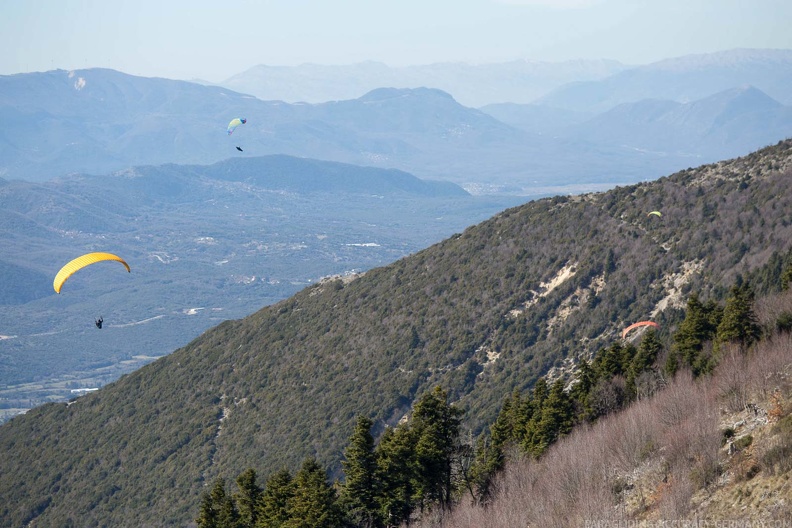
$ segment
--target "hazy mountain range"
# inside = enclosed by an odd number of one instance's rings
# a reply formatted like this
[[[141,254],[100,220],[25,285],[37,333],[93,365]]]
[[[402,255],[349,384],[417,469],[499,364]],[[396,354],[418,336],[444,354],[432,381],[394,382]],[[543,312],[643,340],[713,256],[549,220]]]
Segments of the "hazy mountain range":
[[[752,85],[785,104],[792,104],[792,97],[788,88],[792,82],[792,50],[737,49],[728,51],[671,58],[644,65],[626,65],[609,60],[549,62],[525,60],[488,64],[443,63],[397,68],[374,62],[369,62],[343,66],[328,66],[309,64],[291,67],[259,65],[233,76],[219,84],[236,91],[253,95],[260,99],[316,103],[357,98],[378,87],[412,88],[421,87],[436,88],[450,93],[463,105],[473,107],[502,103],[534,103],[586,112],[600,112],[621,104],[648,98],[690,102],[730,88]]]
[[[683,103],[691,102],[733,88],[751,85],[786,105],[792,104],[792,93],[788,88],[792,82],[792,50],[739,49],[708,54],[692,55],[667,59],[646,65],[634,67],[600,80],[574,82],[560,87],[537,99],[535,103],[564,109],[599,113],[624,103],[636,102],[645,99],[666,99]]]
[[[0,177],[40,181],[73,172],[100,174],[142,164],[183,163],[211,163],[231,157],[283,154],[404,170],[423,178],[452,181],[475,193],[574,192],[651,179],[674,170],[745,153],[792,135],[786,90],[792,75],[792,52],[767,50],[738,50],[719,54],[685,57],[619,72],[596,81],[567,84],[526,107],[512,102],[482,107],[484,112],[459,104],[453,94],[430,87],[406,88],[377,88],[354,99],[311,104],[265,101],[218,87],[164,79],[134,77],[110,70],[58,71],[0,77]],[[231,136],[225,134],[226,124],[236,115],[249,120]]]
[[[108,70],[89,70],[0,77],[0,112],[4,125],[0,139],[0,169],[6,178],[41,180],[73,172],[102,173],[144,163],[208,163],[234,156],[242,157],[269,154],[285,154],[411,171],[419,177],[466,183],[472,188],[490,185],[524,193],[524,187],[569,183],[596,183],[636,179],[636,174],[658,170],[641,157],[620,147],[597,146],[536,136],[509,126],[484,113],[458,104],[450,95],[434,89],[378,89],[357,100],[310,105],[267,102],[219,88],[175,81],[134,77]],[[230,137],[225,132],[232,115],[247,117],[247,122]],[[615,167],[607,160],[619,157],[621,166]]]
[[[575,81],[592,81],[602,79],[629,68],[614,60],[584,60],[553,62],[519,60],[510,62],[486,64],[442,63],[402,67],[390,67],[377,61],[335,66],[308,64],[293,67],[257,65],[224,81],[220,85],[239,92],[251,94],[262,100],[279,100],[293,103],[298,102],[318,103],[336,100],[357,99],[372,90],[382,87],[406,88],[431,87],[453,94],[455,99],[465,106],[475,107],[502,102],[528,103],[565,84]]]
[[[266,475],[285,466],[293,470],[304,457],[315,456],[323,465],[338,470],[342,449],[359,414],[376,420],[375,433],[402,420],[417,397],[438,384],[446,389],[452,401],[466,412],[465,426],[474,435],[492,421],[506,393],[526,388],[552,368],[566,366],[615,342],[626,324],[652,317],[666,340],[681,319],[686,297],[691,293],[721,301],[738,278],[758,277],[792,248],[792,224],[787,220],[792,203],[792,142],[787,141],[742,158],[682,171],[656,181],[581,196],[545,198],[506,210],[431,247],[347,281],[339,279],[309,286],[290,298],[240,320],[223,322],[185,347],[75,401],[41,406],[0,426],[0,495],[6,499],[0,522],[9,525],[65,526],[69,524],[127,526],[183,525],[195,518],[200,495],[218,475],[236,475],[248,467]],[[218,255],[200,256],[205,249],[190,234],[191,258],[214,266]],[[114,288],[143,288],[132,276],[120,278]],[[123,336],[145,353],[150,348],[131,332]],[[152,184],[161,181],[156,171],[148,176]],[[646,215],[651,210],[662,210],[663,216]],[[238,202],[259,200],[252,195]]]
[[[726,90],[689,103],[681,103],[666,99],[646,99],[632,103],[623,103],[598,115],[538,105],[523,105],[507,104],[487,106],[481,109],[506,123],[533,133],[553,135],[586,142],[617,145],[657,155],[686,158],[720,159],[772,143],[778,139],[792,136],[792,106],[783,105],[755,87],[747,86]]]

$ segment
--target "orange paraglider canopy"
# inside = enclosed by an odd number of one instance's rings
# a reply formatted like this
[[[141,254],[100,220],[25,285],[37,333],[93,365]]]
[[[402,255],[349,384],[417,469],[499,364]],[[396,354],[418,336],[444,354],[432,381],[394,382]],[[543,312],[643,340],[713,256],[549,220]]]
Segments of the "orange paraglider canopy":
[[[641,321],[633,324],[625,328],[622,333],[622,339],[624,339],[629,332],[634,329],[645,326],[651,326],[659,329],[659,324],[651,321]]]

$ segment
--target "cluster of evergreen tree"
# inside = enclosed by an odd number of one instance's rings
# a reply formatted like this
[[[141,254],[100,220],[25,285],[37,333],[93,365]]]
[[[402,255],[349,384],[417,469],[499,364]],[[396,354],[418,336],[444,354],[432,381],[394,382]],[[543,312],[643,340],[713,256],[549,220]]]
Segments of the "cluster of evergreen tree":
[[[662,381],[662,373],[656,369],[656,359],[664,348],[654,330],[649,330],[638,347],[620,342],[615,343],[603,351],[592,361],[581,360],[578,366],[575,383],[567,389],[568,382],[561,377],[551,383],[545,378],[540,378],[531,390],[523,394],[517,391],[508,396],[490,430],[490,437],[480,439],[475,463],[471,472],[480,499],[486,500],[491,492],[492,477],[504,466],[508,452],[514,448],[537,459],[559,438],[569,433],[576,424],[593,421],[602,416],[620,409],[630,401],[652,394]]]
[[[376,444],[371,432],[374,423],[367,417],[359,417],[345,453],[344,483],[329,484],[325,470],[311,457],[293,477],[286,469],[271,475],[262,489],[257,485],[255,471],[249,468],[237,478],[237,492],[229,494],[221,477],[203,497],[197,522],[199,527],[264,528],[314,528],[343,526],[367,528],[395,527],[409,521],[412,516],[434,508],[448,509],[467,490],[475,500],[486,501],[490,495],[492,479],[505,463],[511,449],[538,458],[556,441],[570,432],[575,425],[593,421],[657,391],[681,368],[689,369],[697,376],[709,373],[717,363],[722,346],[730,342],[745,351],[762,336],[754,311],[752,290],[738,278],[722,308],[716,301],[701,302],[696,294],[689,296],[685,317],[672,336],[668,351],[654,328],[647,331],[638,346],[620,341],[601,351],[592,361],[580,360],[574,380],[540,378],[527,393],[514,392],[506,398],[494,423],[474,447],[460,443],[461,411],[447,402],[447,394],[439,386],[416,401],[410,421],[386,430]],[[782,272],[782,290],[792,285],[792,264]]]
[[[681,368],[690,369],[696,377],[708,373],[716,365],[723,346],[728,343],[737,345],[745,351],[761,337],[761,330],[753,309],[754,294],[739,278],[722,308],[715,300],[702,303],[696,294],[689,296],[685,317],[672,337],[672,344],[668,352],[654,329],[648,330],[637,348],[629,343],[617,342],[600,352],[591,362],[584,360],[579,361],[574,384],[558,378],[551,384],[544,378],[540,378],[531,390],[524,394],[516,391],[506,398],[496,419],[490,428],[489,437],[480,439],[472,472],[472,479],[478,490],[478,497],[485,500],[491,492],[492,477],[504,466],[508,452],[513,449],[538,458],[558,438],[569,433],[576,424],[590,422],[624,407],[634,400],[648,397],[665,385],[665,381]],[[788,288],[792,274],[792,265],[784,271],[782,287]],[[784,330],[782,316],[777,325],[778,329]]]
[[[758,340],[761,335],[761,330],[753,310],[754,293],[746,284],[738,282],[732,289],[724,307],[711,300],[703,304],[694,293],[688,300],[685,319],[673,337],[673,346],[664,366],[666,372],[672,376],[680,367],[689,367],[696,376],[710,372],[716,364],[723,344],[732,343],[739,345],[741,349],[745,350]]]
[[[461,411],[448,403],[446,391],[438,387],[417,400],[410,420],[384,432],[377,445],[371,433],[373,423],[369,418],[359,417],[345,453],[343,485],[328,483],[326,471],[312,458],[305,460],[300,470],[293,476],[285,469],[268,477],[263,489],[257,484],[255,470],[248,469],[237,477],[237,492],[228,493],[224,478],[217,478],[212,489],[203,495],[196,523],[201,528],[326,528],[344,526],[373,528],[398,526],[411,518],[414,512],[423,512],[430,508],[449,508],[462,479],[460,458],[466,451],[460,444]]]

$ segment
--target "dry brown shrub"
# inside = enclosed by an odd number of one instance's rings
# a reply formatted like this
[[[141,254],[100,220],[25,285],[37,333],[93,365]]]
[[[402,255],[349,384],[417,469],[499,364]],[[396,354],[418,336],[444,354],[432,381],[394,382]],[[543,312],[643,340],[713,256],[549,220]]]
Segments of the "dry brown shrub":
[[[649,371],[642,372],[635,381],[636,399],[638,401],[650,398],[665,387],[666,381],[661,373],[656,370],[647,370]]]
[[[528,458],[518,458],[509,463],[505,470],[496,477],[496,485],[499,492],[494,502],[485,510],[478,508],[480,512],[485,512],[486,521],[479,520],[470,525],[462,524],[450,524],[455,528],[483,526],[503,527],[510,526],[528,526],[528,515],[532,505],[532,497],[539,486],[538,481],[538,463]],[[476,521],[475,516],[469,515],[469,519]]]
[[[752,356],[747,366],[749,389],[758,400],[766,400],[777,388],[787,394],[792,388],[792,334],[787,333],[783,334],[777,334],[770,339],[762,341],[752,352]]]
[[[656,414],[660,420],[660,424],[666,427],[674,427],[683,421],[689,414],[691,402],[695,400],[696,394],[695,382],[690,371],[685,370],[679,372],[667,388],[658,394],[653,403],[656,408]]]
[[[592,408],[596,416],[606,416],[623,408],[626,400],[626,379],[622,376],[615,376],[611,378],[600,380],[592,390],[590,395]]]
[[[681,379],[680,393],[688,396],[687,413],[682,421],[673,426],[666,428],[663,437],[664,455],[669,468],[687,471],[687,475],[697,487],[706,487],[719,475],[720,468],[718,455],[721,438],[719,430],[718,410],[714,390],[704,383],[693,383],[687,379]],[[661,411],[665,407],[661,397],[659,402]],[[673,390],[677,380],[668,387]]]
[[[487,508],[464,501],[451,512],[414,523],[413,527],[478,528],[551,527],[584,526],[587,520],[628,520],[621,492],[628,483],[629,475],[649,457],[663,457],[668,479],[659,485],[648,504],[656,504],[661,519],[684,519],[690,516],[690,500],[696,488],[709,485],[720,473],[719,452],[722,435],[719,429],[718,408],[722,404],[731,409],[743,409],[746,403],[764,401],[773,393],[787,399],[778,401],[781,408],[792,392],[792,334],[777,334],[770,340],[762,341],[746,356],[724,347],[721,363],[711,376],[694,381],[690,372],[681,372],[653,397],[637,402],[622,412],[609,415],[591,426],[580,428],[550,447],[540,461],[512,454],[506,469],[495,478],[496,495]],[[785,434],[788,417],[775,426],[780,430],[762,450],[739,455],[736,478],[749,478],[761,468],[772,474],[790,471],[792,465],[792,433]]]
[[[792,439],[788,436],[776,436],[768,442],[767,441],[757,453],[763,470],[770,475],[782,474],[792,470]]]
[[[712,384],[716,390],[719,401],[722,401],[730,412],[738,412],[744,410],[749,402],[749,382],[748,359],[738,346],[726,343],[722,348],[722,356],[717,369],[712,378]]]
[[[663,489],[658,503],[660,519],[672,521],[687,518],[690,508],[690,500],[694,492],[694,488],[693,484],[684,471],[677,471],[670,476],[666,485]]]
[[[756,456],[764,470],[771,475],[778,474],[782,474],[792,470],[792,415],[788,415],[777,422],[770,430],[771,437],[756,449]]]
[[[605,429],[599,425],[580,430],[565,438],[558,448],[549,453],[543,460],[543,500],[552,507],[554,518],[558,518],[561,526],[572,521],[582,525],[585,519],[600,518],[604,515],[612,517],[615,504],[610,476],[607,439],[603,434]]]
[[[731,463],[731,469],[736,481],[744,481],[749,480],[758,474],[761,469],[761,467],[756,460],[753,453],[753,449],[749,448],[738,452]]]
[[[604,421],[600,424],[604,434],[610,455],[609,461],[612,466],[621,472],[629,472],[638,466],[659,448],[658,424],[655,415],[655,407],[650,400],[637,402],[611,420]]]
[[[786,414],[784,408],[782,395],[780,389],[776,389],[770,397],[770,406],[768,410],[768,423],[775,424]]]
[[[779,317],[784,313],[792,313],[792,287],[788,290],[777,294],[770,295],[757,299],[754,305],[754,312],[760,325],[766,329],[773,329]]]

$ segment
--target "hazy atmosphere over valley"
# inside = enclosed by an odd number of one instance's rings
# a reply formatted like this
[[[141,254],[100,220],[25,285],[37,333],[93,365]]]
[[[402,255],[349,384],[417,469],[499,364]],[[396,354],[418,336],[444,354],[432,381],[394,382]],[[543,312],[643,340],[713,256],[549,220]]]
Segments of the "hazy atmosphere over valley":
[[[645,0],[279,1],[10,1],[0,4],[0,335],[0,526],[391,527],[617,526],[682,521],[788,522],[792,516],[792,327],[792,3],[779,0]],[[609,428],[630,431],[642,419],[640,438],[614,442]],[[92,253],[104,261],[62,270],[70,261]],[[681,400],[698,402],[687,417],[674,415]],[[571,455],[583,445],[592,450],[584,463]],[[651,322],[628,335],[621,330],[638,321]]]

